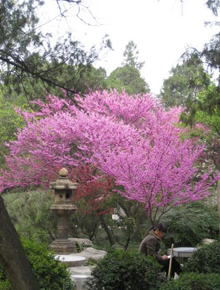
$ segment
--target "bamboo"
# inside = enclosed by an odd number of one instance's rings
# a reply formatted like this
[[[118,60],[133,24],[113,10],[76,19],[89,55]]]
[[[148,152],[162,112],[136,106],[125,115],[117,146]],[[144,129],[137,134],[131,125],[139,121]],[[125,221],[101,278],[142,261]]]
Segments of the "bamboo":
[[[171,245],[170,259],[168,273],[168,277],[167,278],[169,282],[170,279],[171,272],[172,266],[172,262],[173,252],[174,244]]]

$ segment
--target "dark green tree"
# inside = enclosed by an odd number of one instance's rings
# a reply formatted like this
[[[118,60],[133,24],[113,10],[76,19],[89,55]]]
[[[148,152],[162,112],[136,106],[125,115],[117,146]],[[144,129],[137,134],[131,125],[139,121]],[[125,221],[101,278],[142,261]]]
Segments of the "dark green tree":
[[[205,112],[210,115],[218,109],[219,111],[220,105],[220,33],[215,34],[210,41],[204,45],[203,49],[200,51],[194,48],[188,48],[182,56],[185,71],[182,71],[185,76],[182,78],[187,79],[187,84],[184,95],[188,93],[191,95],[194,88],[196,93],[194,98],[187,98],[188,104],[185,100],[183,103],[187,106],[188,113],[187,111],[188,118],[185,118],[185,122],[188,119],[188,123],[192,123],[195,116],[197,110],[201,110]],[[184,91],[182,88],[184,84],[184,80],[175,80],[175,78],[173,78],[164,84],[169,88],[165,89],[174,93],[175,89],[178,85],[178,81],[180,81],[180,85],[181,89],[177,89],[178,94],[176,96],[177,101],[171,101],[171,102],[167,100],[167,105],[175,105],[175,102],[178,106],[181,103],[179,91]],[[205,3],[208,9],[210,9],[215,16],[218,16],[220,7],[220,0],[207,0]],[[193,79],[191,83],[189,76],[187,76],[187,71],[193,72],[196,69],[203,67],[204,71],[200,68],[200,81],[197,76],[195,83],[195,74],[193,74]],[[209,78],[206,77],[210,72],[215,74],[216,79],[215,86],[211,83],[211,89]],[[207,88],[205,93],[203,89],[203,100],[197,98],[198,89],[201,90],[201,82],[203,87]],[[174,74],[179,73],[179,69],[175,69]],[[175,88],[173,89],[171,84],[168,83],[172,81]],[[214,24],[219,26],[220,22],[215,22]],[[190,91],[188,86],[190,80]],[[180,1],[184,3],[184,0],[180,0]],[[182,70],[182,66],[178,68]],[[165,98],[169,98],[167,95]]]
[[[130,41],[126,46],[123,55],[125,58],[123,62],[122,61],[122,66],[117,68],[113,71],[111,73],[107,79],[108,88],[113,88],[119,91],[120,93],[123,89],[124,90],[129,94],[131,94],[146,93],[150,91],[149,87],[147,83],[143,77],[141,75],[140,71],[144,64],[144,62],[139,62],[138,60],[139,52],[137,49],[137,45],[132,41]]]
[[[216,110],[216,106],[220,110],[220,33],[215,34],[209,42],[205,44],[201,52],[194,48],[190,48],[184,53],[182,57],[190,67],[193,63],[199,65],[197,64],[203,63],[204,67],[205,67],[207,72],[211,72],[214,73],[216,80],[215,85],[216,83],[215,90],[211,89],[208,89],[209,84],[207,84],[207,94],[203,96],[203,102],[199,104],[199,109],[200,109],[206,112],[210,115]],[[206,6],[212,11],[215,16],[219,15],[220,4],[220,0],[206,0]],[[214,25],[219,25],[219,22],[215,22]],[[205,24],[210,24],[209,22]]]
[[[181,115],[181,120],[186,124],[191,126],[190,132],[190,136],[197,137],[205,142],[207,149],[207,155],[205,159],[208,160],[216,166],[216,168],[220,168],[220,160],[219,156],[220,144],[220,120],[219,115],[220,109],[217,103],[219,96],[218,90],[216,84],[211,79],[211,77],[204,69],[201,61],[196,58],[196,62],[191,62],[191,64],[184,62],[171,69],[172,75],[166,80],[164,82],[160,95],[162,101],[165,105],[167,107],[181,106],[185,108]],[[197,127],[194,125],[200,123],[205,125],[206,129]]]
[[[43,5],[43,1],[26,0],[17,3],[9,0],[3,0],[0,4],[0,23],[1,27],[0,44],[0,62],[1,66],[0,77],[0,83],[6,85],[4,92],[4,97],[9,99],[22,94],[26,96],[28,100],[51,93],[56,93],[59,89],[64,89],[70,97],[74,97],[74,93],[79,93],[81,88],[78,84],[81,80],[81,76],[84,74],[88,75],[92,70],[92,64],[98,57],[97,51],[93,46],[89,52],[85,52],[83,47],[78,41],[72,40],[71,34],[58,42],[52,47],[50,43],[51,35],[44,35],[37,30],[37,25],[39,20],[36,15],[36,10],[39,5]],[[100,49],[110,46],[110,40],[105,38]],[[80,5],[82,1],[66,1]],[[59,4],[62,0],[53,1]]]
[[[172,68],[170,72],[171,76],[164,81],[160,94],[161,99],[163,103],[166,107],[182,106],[184,107],[186,106],[189,110],[193,103],[195,103],[198,99],[198,93],[204,89],[211,84],[210,76],[206,73],[201,62],[199,64],[197,61],[192,62],[190,66],[186,61],[181,64],[177,64],[177,66]]]
[[[112,72],[107,79],[108,87],[111,88],[118,89],[116,90],[121,91],[124,89],[128,94],[132,94],[143,93],[149,92],[149,87],[146,81],[142,78],[139,70],[133,66],[126,64],[125,66],[121,67],[119,67]]]

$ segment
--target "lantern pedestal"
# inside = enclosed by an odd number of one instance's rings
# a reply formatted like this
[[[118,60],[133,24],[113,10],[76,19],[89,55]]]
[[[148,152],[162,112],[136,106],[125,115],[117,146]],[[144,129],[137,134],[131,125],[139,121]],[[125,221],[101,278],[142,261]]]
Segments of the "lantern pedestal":
[[[76,253],[77,251],[75,243],[65,239],[56,239],[50,244],[49,249],[51,251],[56,253],[57,254],[67,254]]]

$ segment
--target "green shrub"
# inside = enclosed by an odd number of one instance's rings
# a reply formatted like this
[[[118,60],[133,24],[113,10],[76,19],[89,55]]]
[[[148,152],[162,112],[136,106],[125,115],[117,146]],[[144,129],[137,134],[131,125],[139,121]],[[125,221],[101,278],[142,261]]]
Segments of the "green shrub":
[[[135,289],[142,290],[154,289],[155,290],[159,288],[160,284],[164,279],[164,275],[162,275],[161,271],[161,267],[156,260],[151,257],[147,257],[137,251],[133,251],[115,250],[104,257],[97,265],[92,272],[91,277],[87,284],[87,289],[92,290],[131,290]]]
[[[171,280],[171,281],[166,283],[162,286],[161,286],[160,290],[219,290],[220,288],[220,275],[218,274],[210,274],[190,273],[186,273],[184,274],[179,276],[179,278],[175,280]]]
[[[8,280],[4,281],[0,281],[0,290],[12,290],[11,286]]]
[[[0,290],[11,290],[11,286],[8,280],[7,279],[6,275],[2,268],[1,267],[0,265]]]
[[[193,253],[193,254],[188,260],[184,266],[184,271],[190,272],[209,273],[219,273],[220,275],[220,242],[218,241],[217,241],[209,245],[204,246]]]
[[[29,240],[23,240],[22,243],[28,259],[35,275],[39,283],[41,290],[73,290],[74,286],[71,280],[68,272],[65,265],[57,260],[54,259],[54,254],[49,252],[46,245],[40,245]],[[8,285],[8,281],[5,277],[4,271],[0,270],[0,276],[2,284]],[[12,288],[2,288],[0,283],[0,290],[9,290]]]
[[[179,206],[175,208],[163,217],[163,221],[166,225],[168,229],[168,232],[164,240],[166,247],[170,247],[171,244],[174,243],[175,247],[188,246],[195,246],[203,240],[201,239],[208,238],[214,239],[218,236],[219,228],[219,220],[217,217],[217,211],[216,206],[209,205],[203,202],[195,202],[185,205]]]

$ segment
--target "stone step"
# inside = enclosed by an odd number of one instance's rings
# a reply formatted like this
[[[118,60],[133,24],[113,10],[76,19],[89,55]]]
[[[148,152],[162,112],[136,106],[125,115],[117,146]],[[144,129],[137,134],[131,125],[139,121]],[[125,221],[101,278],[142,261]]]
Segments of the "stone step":
[[[80,266],[78,267],[69,267],[68,270],[71,276],[72,275],[89,275],[87,276],[91,275],[91,273],[93,269],[96,266]]]
[[[84,287],[84,283],[88,280],[89,276],[90,275],[72,275],[70,276],[72,281],[74,281],[77,290],[85,290],[86,288]]]

